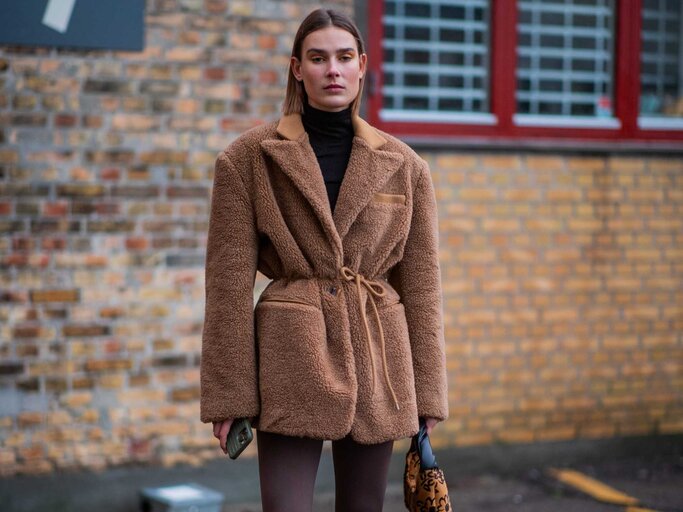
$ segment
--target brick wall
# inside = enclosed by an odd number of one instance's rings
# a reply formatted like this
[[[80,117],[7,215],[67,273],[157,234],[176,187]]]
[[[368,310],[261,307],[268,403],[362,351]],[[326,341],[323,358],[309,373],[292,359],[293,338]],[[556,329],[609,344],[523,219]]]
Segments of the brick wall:
[[[199,423],[198,386],[204,291],[203,266],[214,158],[239,132],[278,115],[283,96],[291,43],[299,22],[318,2],[261,0],[148,0],[146,16],[146,46],[144,52],[76,51],[0,47],[0,468],[0,475],[56,471],[68,468],[98,468],[135,461],[169,464],[177,462],[197,463],[220,454],[209,426]],[[341,0],[328,5],[352,12],[352,0]]]
[[[198,464],[219,454],[209,427],[198,422],[198,365],[203,315],[203,264],[213,163],[217,152],[245,129],[278,116],[292,36],[301,18],[317,4],[313,2],[149,0],[144,53],[0,48],[0,475],[103,467],[133,462]],[[459,151],[421,153],[431,164],[439,201],[452,418],[434,432],[438,446],[683,432],[683,192],[683,158],[668,157],[573,156]],[[332,4],[350,12],[351,0]]]
[[[678,433],[683,432],[683,157],[594,155],[459,153],[432,153],[422,155],[430,162],[439,199],[450,394],[451,416],[437,442],[460,445]]]

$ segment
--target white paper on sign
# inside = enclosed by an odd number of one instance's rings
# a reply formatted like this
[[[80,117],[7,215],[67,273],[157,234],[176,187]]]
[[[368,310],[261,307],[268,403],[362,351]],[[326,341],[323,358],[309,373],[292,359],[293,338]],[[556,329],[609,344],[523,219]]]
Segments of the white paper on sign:
[[[187,485],[177,485],[179,486],[167,487],[158,489],[157,493],[159,496],[172,502],[177,501],[181,501],[202,498],[202,491]]]
[[[59,32],[64,33],[67,31],[76,0],[49,0],[42,20],[43,24]]]

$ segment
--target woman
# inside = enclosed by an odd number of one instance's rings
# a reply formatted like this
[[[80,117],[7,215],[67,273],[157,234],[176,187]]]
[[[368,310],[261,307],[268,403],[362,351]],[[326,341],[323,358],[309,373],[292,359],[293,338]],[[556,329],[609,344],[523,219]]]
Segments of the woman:
[[[336,486],[336,511],[382,510],[393,441],[417,433],[419,416],[426,418],[429,431],[448,414],[435,196],[428,167],[407,145],[365,123],[358,114],[367,57],[357,27],[345,14],[319,8],[303,21],[294,40],[283,118],[246,132],[219,155],[216,163],[206,263],[206,309],[201,366],[201,421],[212,422],[222,450],[226,451],[226,436],[234,418],[249,417],[256,430],[263,511],[311,511],[314,485],[323,440],[332,440]],[[256,270],[272,279],[253,309],[253,289]]]

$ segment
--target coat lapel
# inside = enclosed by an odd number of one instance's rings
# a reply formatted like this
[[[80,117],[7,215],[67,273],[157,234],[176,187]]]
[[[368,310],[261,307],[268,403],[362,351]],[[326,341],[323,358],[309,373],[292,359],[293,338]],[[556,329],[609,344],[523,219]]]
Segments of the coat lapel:
[[[343,240],[358,215],[371,200],[375,192],[380,190],[403,163],[403,156],[399,153],[379,150],[387,141],[377,133],[377,131],[359,117],[354,117],[353,121],[355,134],[350,159],[341,186],[333,217],[339,235]]]
[[[282,172],[286,174],[308,202],[323,228],[334,249],[341,255],[342,251],[341,240],[334,225],[324,182],[321,172],[317,163],[317,159],[308,141],[308,135],[304,132],[293,139],[278,140],[274,139],[261,141],[261,148],[272,158]]]
[[[379,191],[403,162],[403,156],[398,153],[379,150],[387,142],[378,132],[358,116],[353,118],[355,136],[349,161],[341,186],[334,213],[332,215],[322,174],[298,113],[282,117],[276,130],[283,139],[272,139],[263,141],[261,145],[263,149],[289,178],[310,204],[334,247],[342,254],[342,241],[357,216],[372,198],[374,193]]]

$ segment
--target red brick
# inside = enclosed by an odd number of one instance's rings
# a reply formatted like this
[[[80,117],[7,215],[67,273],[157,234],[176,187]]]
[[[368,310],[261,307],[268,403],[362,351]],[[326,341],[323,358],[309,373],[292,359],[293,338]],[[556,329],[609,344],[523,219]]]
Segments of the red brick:
[[[502,219],[486,218],[482,223],[482,227],[485,232],[494,232],[498,231],[509,232],[513,232],[519,230],[519,219]]]
[[[140,115],[136,117],[126,116],[127,117],[119,116],[116,122],[118,127],[123,130],[129,129],[131,130],[144,130],[146,126],[150,128],[153,126],[152,122],[152,118]],[[147,109],[147,102],[145,98],[141,97],[136,97],[132,98],[124,98],[122,102],[124,112],[137,113],[144,113]],[[148,120],[151,124],[141,124]]]
[[[525,157],[526,168],[537,171],[561,171],[564,167],[564,158],[556,156],[530,156]]]
[[[84,115],[81,120],[83,127],[88,128],[101,128],[103,125],[103,117],[98,115]]]
[[[106,335],[110,333],[110,328],[105,325],[90,325],[86,324],[82,325],[72,324],[63,325],[62,331],[64,336],[71,337],[89,337]]]
[[[18,415],[17,419],[17,423],[20,428],[25,428],[32,427],[44,424],[46,420],[45,415],[40,412],[23,412]]]
[[[110,167],[106,167],[100,171],[100,179],[110,181],[118,181],[121,177],[121,170],[118,168]]]
[[[65,302],[76,303],[80,301],[80,293],[78,289],[47,289],[45,290],[32,290],[30,293],[31,302],[36,303],[51,303],[56,302],[61,303]]]
[[[259,70],[258,77],[258,82],[263,85],[273,85],[279,83],[281,78],[281,74],[277,71],[273,70]]]
[[[68,212],[69,206],[68,202],[64,201],[57,202],[48,202],[43,205],[43,215],[48,216],[65,216]]]
[[[139,159],[142,163],[153,165],[164,165],[183,164],[187,161],[188,153],[185,151],[159,150],[149,152],[144,152],[140,154]]]
[[[133,366],[132,360],[128,359],[101,359],[99,360],[92,360],[86,361],[85,366],[86,371],[97,372],[112,370],[130,370]]]
[[[120,307],[110,306],[112,307],[107,307],[100,309],[99,315],[103,318],[111,318],[113,319],[123,317],[125,314],[125,309]]]
[[[191,386],[189,387],[177,388],[172,391],[170,397],[173,402],[182,402],[195,401],[199,399],[199,386]]]
[[[498,155],[494,156],[485,156],[481,158],[482,165],[486,168],[514,170],[521,168],[520,162],[520,158],[515,155]]]
[[[183,187],[177,186],[169,186],[166,191],[167,197],[172,198],[208,198],[210,194],[210,190],[204,186],[190,186],[192,187],[184,186]]]
[[[228,7],[228,4],[226,0],[204,0],[204,9],[208,12],[214,14],[218,14],[225,13]]]
[[[546,200],[553,202],[578,202],[581,198],[582,194],[580,190],[550,190],[546,192]]]
[[[71,114],[55,114],[54,121],[55,127],[60,128],[71,128],[77,126],[78,122],[78,116]]]
[[[224,80],[226,76],[225,68],[221,67],[213,67],[204,69],[204,75],[205,79],[210,80]]]
[[[103,202],[101,203],[96,203],[94,206],[94,212],[101,215],[114,215],[120,213],[121,204],[117,202]]]
[[[107,256],[103,255],[85,255],[84,262],[85,266],[90,267],[107,267],[109,262]]]
[[[471,201],[475,202],[488,201],[495,201],[496,197],[496,191],[491,188],[470,188],[464,187],[459,189],[458,194],[459,198],[464,201]]]
[[[147,387],[150,382],[150,376],[146,374],[129,374],[128,381],[130,388],[143,387]]]
[[[147,238],[139,237],[133,238],[127,238],[125,243],[126,249],[131,250],[146,250],[149,246],[149,241]]]
[[[39,356],[40,351],[38,345],[30,343],[23,343],[20,345],[15,347],[16,356],[20,358],[35,357]],[[39,385],[33,390],[35,391],[39,391]]]
[[[135,223],[133,221],[125,219],[119,220],[88,220],[87,225],[87,231],[95,233],[111,233],[130,232],[134,230]]]
[[[205,60],[207,54],[205,49],[201,47],[185,46],[177,46],[165,51],[165,58],[170,62],[201,62]]]
[[[266,50],[274,50],[277,46],[277,40],[274,36],[270,35],[262,35],[258,37],[258,44],[259,48]]]
[[[238,84],[221,82],[221,83],[201,85],[197,87],[197,93],[202,97],[209,99],[232,100],[237,100],[241,98],[242,94],[242,89]],[[253,118],[249,121],[254,122]]]
[[[124,114],[115,114],[112,118],[111,125],[114,130],[133,132],[144,132],[158,129],[160,125],[160,121],[153,116],[148,115]]]
[[[11,163],[18,163],[19,159],[19,151],[12,149],[0,149],[0,163],[10,164]]]
[[[98,197],[104,195],[105,190],[102,185],[94,184],[62,184],[57,186],[57,194],[62,196],[73,197]]]
[[[36,239],[23,237],[19,236],[21,237],[16,237],[12,239],[12,249],[16,251],[32,251],[36,246]]]

